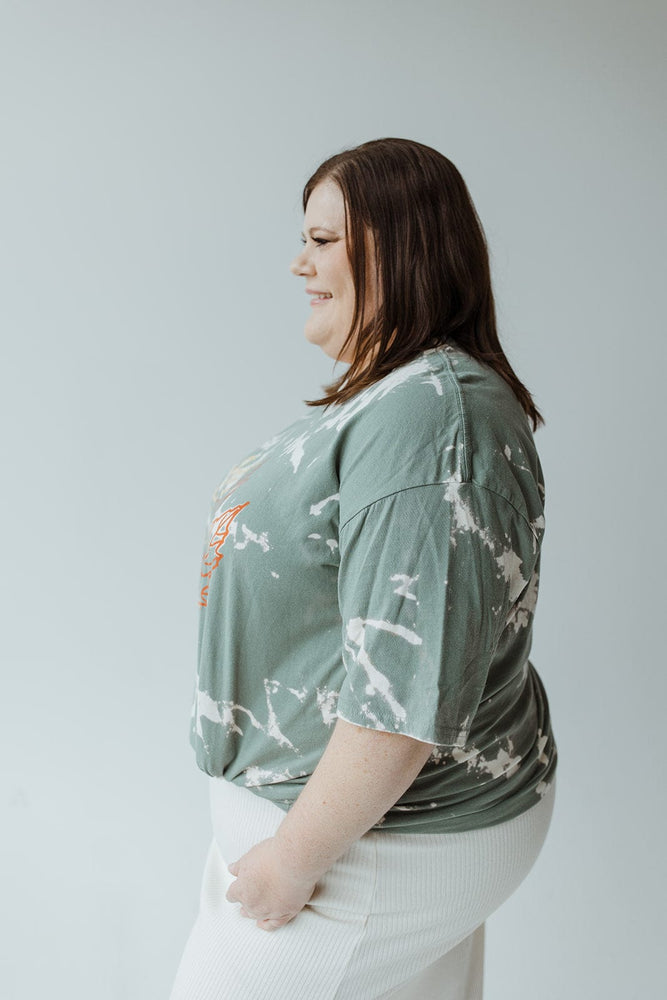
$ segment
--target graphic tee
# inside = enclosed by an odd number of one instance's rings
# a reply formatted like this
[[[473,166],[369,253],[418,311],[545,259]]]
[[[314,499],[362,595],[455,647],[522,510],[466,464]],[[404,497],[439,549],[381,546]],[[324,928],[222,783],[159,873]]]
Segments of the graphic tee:
[[[212,496],[201,566],[197,674],[189,737],[200,769],[248,788],[287,811],[302,791],[325,749],[338,716],[360,727],[399,733],[433,745],[431,756],[410,787],[371,829],[427,834],[490,826],[525,812],[544,795],[555,773],[557,754],[544,687],[529,657],[539,580],[541,543],[545,527],[543,476],[528,417],[502,376],[449,343],[424,352],[340,405],[312,408],[233,467]]]

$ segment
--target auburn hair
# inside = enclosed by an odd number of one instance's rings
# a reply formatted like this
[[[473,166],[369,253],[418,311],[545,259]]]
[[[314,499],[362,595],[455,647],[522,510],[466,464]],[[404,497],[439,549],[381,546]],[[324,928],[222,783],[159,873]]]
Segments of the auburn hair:
[[[533,430],[545,422],[531,395],[514,372],[499,342],[486,236],[467,187],[457,167],[437,150],[415,141],[390,137],[369,141],[327,158],[305,183],[302,199],[304,214],[311,194],[318,183],[331,180],[341,188],[345,206],[347,252],[355,291],[354,315],[340,355],[350,343],[353,358],[346,372],[324,388],[325,396],[315,400],[303,400],[310,407],[341,403],[431,347],[453,341],[475,358],[496,370],[511,387],[532,423]],[[374,242],[378,299],[377,313],[365,324],[366,274],[366,237],[369,232]]]

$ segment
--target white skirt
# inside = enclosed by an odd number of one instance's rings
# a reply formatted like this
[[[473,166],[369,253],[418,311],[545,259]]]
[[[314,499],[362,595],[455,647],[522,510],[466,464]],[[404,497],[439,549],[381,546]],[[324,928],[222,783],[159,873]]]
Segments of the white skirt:
[[[252,918],[240,916],[240,903],[227,901],[225,895],[234,878],[226,868],[258,842],[274,835],[286,814],[279,806],[249,790],[220,778],[210,778],[211,808],[214,836],[207,855],[201,888],[199,912],[179,965],[170,1000],[386,1000],[482,1000],[484,920],[513,893],[532,868],[547,835],[555,798],[555,781],[537,805],[514,819],[484,829],[454,833],[416,834],[369,831],[356,841],[320,879],[309,902],[290,922],[271,932],[260,929]]]

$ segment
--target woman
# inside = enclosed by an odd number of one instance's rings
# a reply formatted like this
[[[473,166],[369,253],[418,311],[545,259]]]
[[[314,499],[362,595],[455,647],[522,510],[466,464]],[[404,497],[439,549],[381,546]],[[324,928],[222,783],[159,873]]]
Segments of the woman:
[[[451,161],[423,144],[392,138],[371,141],[326,160],[305,185],[303,248],[290,265],[311,298],[305,337],[348,368],[302,416],[234,467],[214,494],[202,561],[197,685],[190,740],[209,781],[214,834],[204,872],[198,917],[178,969],[171,999],[369,1000],[373,998],[471,1000],[481,997],[484,920],[519,886],[541,850],[552,814],[557,759],[546,694],[529,657],[544,528],[544,485],[532,433],[543,419],[499,346],[485,238],[464,181]]]

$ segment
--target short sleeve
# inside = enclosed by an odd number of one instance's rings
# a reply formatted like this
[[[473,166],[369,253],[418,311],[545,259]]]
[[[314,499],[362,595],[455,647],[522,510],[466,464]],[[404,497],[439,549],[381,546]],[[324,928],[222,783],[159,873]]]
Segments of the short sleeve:
[[[342,525],[339,535],[340,557],[338,595],[342,623],[343,659],[346,674],[337,702],[337,716],[362,727],[401,733],[422,741],[445,746],[464,746],[486,684],[490,662],[512,608],[528,585],[539,552],[530,525],[504,498],[474,483],[454,481],[407,488],[371,503]]]

